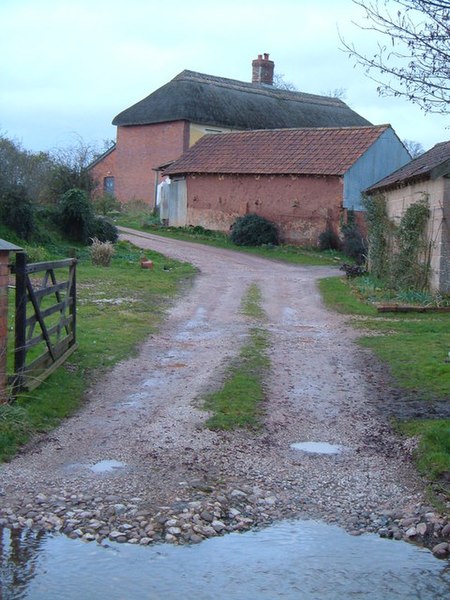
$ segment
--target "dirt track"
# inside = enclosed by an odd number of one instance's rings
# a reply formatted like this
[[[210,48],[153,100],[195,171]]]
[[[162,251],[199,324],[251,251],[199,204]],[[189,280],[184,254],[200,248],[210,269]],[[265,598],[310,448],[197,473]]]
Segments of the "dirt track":
[[[342,317],[324,309],[315,284],[319,278],[338,273],[337,269],[322,267],[303,267],[269,261],[258,257],[149,235],[128,233],[123,236],[140,246],[195,264],[201,270],[192,288],[171,309],[160,333],[150,338],[137,357],[120,364],[90,392],[86,408],[58,428],[47,442],[0,469],[1,506],[14,515],[34,513],[36,503],[48,513],[60,502],[59,522],[64,525],[67,513],[77,504],[89,509],[88,514],[116,526],[113,505],[136,506],[135,511],[148,519],[164,510],[170,515],[190,501],[227,499],[227,507],[244,489],[250,524],[287,515],[302,515],[336,521],[355,531],[378,530],[404,515],[424,514],[422,486],[407,453],[390,431],[379,407],[389,399],[389,390],[370,367],[372,356],[354,343],[356,334]],[[242,296],[253,282],[261,288],[271,339],[272,374],[266,383],[267,397],[264,428],[258,432],[215,433],[204,428],[205,413],[197,408],[201,394],[216,387],[228,362],[238,353],[250,325],[239,311]],[[289,447],[295,442],[326,442],[344,447],[338,455],[307,454]],[[104,460],[120,461],[124,467],[96,474],[90,467]],[[28,513],[17,506],[28,504]]]

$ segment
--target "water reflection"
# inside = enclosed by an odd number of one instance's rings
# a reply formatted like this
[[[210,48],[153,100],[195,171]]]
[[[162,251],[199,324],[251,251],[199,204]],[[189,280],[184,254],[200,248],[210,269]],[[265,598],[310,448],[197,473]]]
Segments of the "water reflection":
[[[194,546],[159,545],[146,547],[109,543],[104,547],[72,540],[62,536],[44,536],[25,531],[19,539],[15,531],[9,539],[3,535],[2,567],[3,599],[55,600],[102,599],[165,600],[273,600],[279,598],[293,600],[341,600],[353,597],[376,600],[416,599],[433,600],[450,597],[450,571],[448,562],[435,559],[429,551],[405,543],[382,539],[374,535],[352,537],[337,527],[310,521],[285,521],[261,530],[211,539]]]
[[[19,590],[26,589],[31,580],[36,574],[36,559],[39,554],[43,552],[43,545],[46,540],[46,533],[42,531],[38,532],[29,529],[25,530],[11,530],[0,528],[0,596],[1,600],[12,597],[21,597],[12,595],[14,590]]]

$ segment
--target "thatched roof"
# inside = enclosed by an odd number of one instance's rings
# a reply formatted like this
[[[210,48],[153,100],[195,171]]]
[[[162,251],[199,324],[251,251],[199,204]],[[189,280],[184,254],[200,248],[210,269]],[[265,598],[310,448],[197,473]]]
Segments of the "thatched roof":
[[[421,155],[375,184],[364,192],[370,195],[380,193],[388,189],[405,186],[414,182],[427,180],[450,174],[450,140],[436,144],[433,148]]]
[[[309,175],[342,175],[391,127],[388,125],[336,128],[313,128],[266,130],[207,135],[202,138],[164,171],[165,175],[210,173],[215,174],[263,174],[267,175],[282,174]]]
[[[212,126],[236,129],[263,129],[305,127],[337,127],[371,125],[368,121],[349,108],[343,101],[335,98],[277,89],[269,85],[249,83],[207,75],[191,71],[185,70],[168,83],[137,103],[123,111],[115,117],[112,123],[118,126],[143,125],[181,120]]]

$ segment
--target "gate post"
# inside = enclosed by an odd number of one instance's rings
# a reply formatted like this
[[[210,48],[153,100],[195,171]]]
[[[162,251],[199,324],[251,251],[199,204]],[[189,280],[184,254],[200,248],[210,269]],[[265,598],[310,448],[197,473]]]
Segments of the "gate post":
[[[8,324],[8,295],[9,273],[9,252],[21,250],[22,249],[9,243],[4,240],[0,239],[0,403],[5,403],[8,401],[7,378],[7,346]]]

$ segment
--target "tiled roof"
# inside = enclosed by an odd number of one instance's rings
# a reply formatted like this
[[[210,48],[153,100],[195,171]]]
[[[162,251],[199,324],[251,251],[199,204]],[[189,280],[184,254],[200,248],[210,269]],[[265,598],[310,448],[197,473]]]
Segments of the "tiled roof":
[[[369,188],[366,192],[370,194],[381,191],[383,189],[391,188],[407,184],[417,180],[429,179],[433,170],[450,160],[450,141],[437,143],[433,148],[418,157]]]
[[[282,90],[270,85],[249,83],[185,70],[166,84],[135,104],[123,111],[114,118],[113,124],[119,126],[142,125],[180,120],[206,125],[245,130],[304,127],[337,127],[370,125],[370,122],[359,115],[340,99],[293,91]]]
[[[165,174],[171,175],[185,173],[296,174],[329,175],[343,175],[390,126],[374,126],[337,128],[313,128],[266,130],[209,135],[203,137],[165,170]]]

